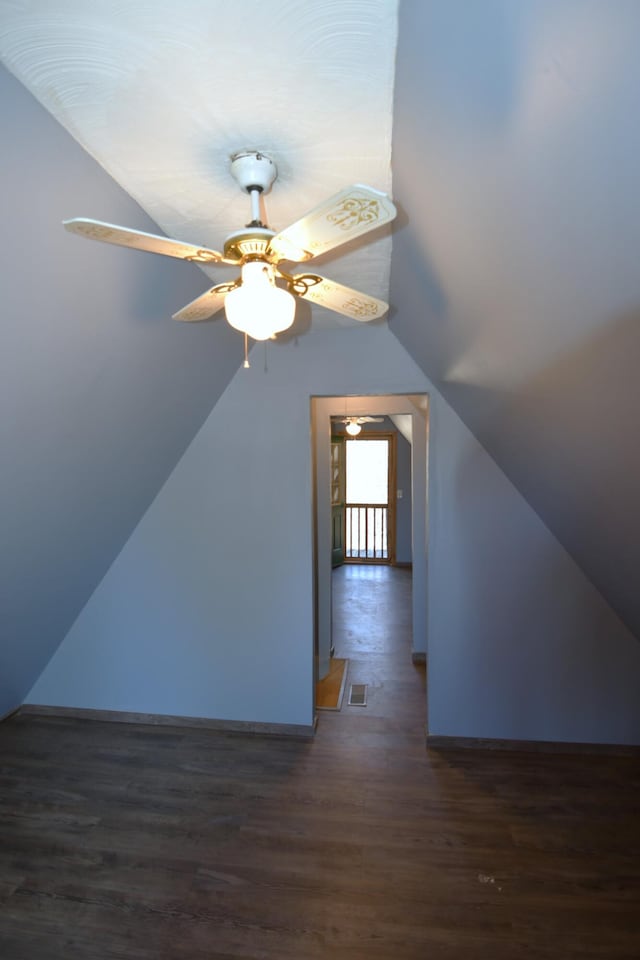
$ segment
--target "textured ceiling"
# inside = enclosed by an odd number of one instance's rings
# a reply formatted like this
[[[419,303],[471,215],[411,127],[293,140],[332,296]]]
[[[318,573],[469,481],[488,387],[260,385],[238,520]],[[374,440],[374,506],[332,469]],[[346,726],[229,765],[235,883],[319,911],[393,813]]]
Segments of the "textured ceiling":
[[[398,0],[292,0],[231,2],[204,0],[88,3],[84,0],[26,0],[1,4],[0,55],[4,63],[169,236],[219,249],[225,236],[250,220],[249,202],[229,174],[229,155],[242,149],[258,149],[274,157],[280,175],[266,201],[268,224],[278,231],[344,186],[358,181],[390,193],[392,106]],[[353,248],[318,259],[318,268],[335,280],[387,300],[391,239],[388,227]],[[354,322],[314,306],[314,323],[345,325]],[[111,220],[109,209],[69,209],[68,215]],[[225,280],[227,268],[209,271],[209,276]]]

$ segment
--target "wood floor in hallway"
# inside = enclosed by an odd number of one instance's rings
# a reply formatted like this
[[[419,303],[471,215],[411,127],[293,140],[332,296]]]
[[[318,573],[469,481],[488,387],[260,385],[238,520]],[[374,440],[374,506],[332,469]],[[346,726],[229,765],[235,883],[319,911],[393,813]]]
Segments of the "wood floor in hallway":
[[[332,581],[333,606],[332,613],[332,639],[336,656],[350,659],[346,691],[351,683],[367,683],[367,716],[385,717],[396,723],[403,721],[423,739],[426,715],[425,668],[412,664],[411,570],[381,564],[346,564],[333,570]],[[342,710],[355,716],[362,708],[348,706],[346,696]]]
[[[354,681],[369,683],[369,705],[321,714],[316,739],[308,742],[171,727],[158,727],[20,715],[0,724],[0,958],[6,960],[393,960],[636,960],[640,955],[640,772],[635,758],[475,751],[428,752],[424,742],[424,676],[411,662],[408,572],[380,567],[350,567],[336,573],[335,641],[338,655],[350,657]]]

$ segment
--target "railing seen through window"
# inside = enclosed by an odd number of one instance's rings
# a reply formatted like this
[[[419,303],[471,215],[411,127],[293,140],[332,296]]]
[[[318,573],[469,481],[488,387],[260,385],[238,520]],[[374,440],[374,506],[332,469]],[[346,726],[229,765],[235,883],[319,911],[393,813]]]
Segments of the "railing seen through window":
[[[345,555],[347,559],[385,560],[389,559],[388,546],[388,505],[356,504],[346,503],[346,546]]]

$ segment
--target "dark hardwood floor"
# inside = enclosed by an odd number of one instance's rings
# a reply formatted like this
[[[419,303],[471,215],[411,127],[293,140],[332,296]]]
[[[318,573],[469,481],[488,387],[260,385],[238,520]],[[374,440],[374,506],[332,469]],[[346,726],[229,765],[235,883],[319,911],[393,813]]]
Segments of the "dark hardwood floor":
[[[369,683],[369,705],[321,714],[316,740],[309,742],[186,729],[18,715],[0,725],[0,957],[4,960],[314,960],[516,960],[538,958],[636,960],[640,957],[640,771],[636,758],[477,751],[427,752],[424,745],[424,675],[410,659],[407,570],[353,566],[336,572],[336,655],[350,657],[351,681]]]

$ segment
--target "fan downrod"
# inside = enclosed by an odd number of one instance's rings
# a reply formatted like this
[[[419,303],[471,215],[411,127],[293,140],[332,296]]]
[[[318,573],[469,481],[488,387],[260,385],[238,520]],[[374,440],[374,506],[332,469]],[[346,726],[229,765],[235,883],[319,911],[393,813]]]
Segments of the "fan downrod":
[[[225,239],[224,255],[227,260],[243,263],[250,259],[265,259],[270,240],[276,234],[261,220],[260,207],[260,198],[262,194],[268,192],[277,176],[277,168],[273,160],[262,152],[244,150],[231,155],[231,173],[243,190],[249,194],[251,202],[251,219],[244,229],[231,234]]]

